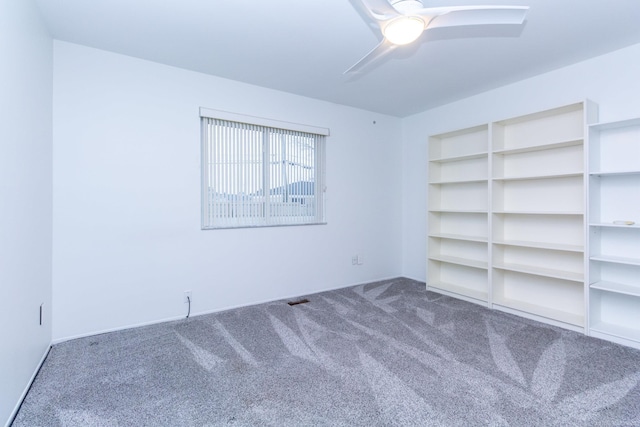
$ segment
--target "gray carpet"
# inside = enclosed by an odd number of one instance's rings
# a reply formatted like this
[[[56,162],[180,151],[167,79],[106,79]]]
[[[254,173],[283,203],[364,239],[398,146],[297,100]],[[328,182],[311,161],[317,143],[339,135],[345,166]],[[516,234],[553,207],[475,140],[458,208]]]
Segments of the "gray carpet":
[[[640,426],[640,351],[513,316],[426,291],[423,284],[404,278],[307,296],[309,303],[292,306],[280,301],[177,321],[70,341],[54,346],[15,420],[13,426],[476,426]]]

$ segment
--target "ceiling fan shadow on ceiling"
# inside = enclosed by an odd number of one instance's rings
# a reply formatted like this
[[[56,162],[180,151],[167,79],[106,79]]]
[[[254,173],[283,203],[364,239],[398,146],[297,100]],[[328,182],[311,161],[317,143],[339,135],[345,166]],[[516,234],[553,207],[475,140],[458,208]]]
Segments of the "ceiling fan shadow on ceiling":
[[[368,67],[399,47],[410,45],[421,37],[426,30],[449,27],[488,25],[492,26],[501,25],[522,25],[529,6],[511,6],[489,5],[467,6],[452,6],[424,8],[421,0],[350,0],[353,6],[374,29],[382,33],[383,39],[379,44],[356,63],[344,72],[345,75],[354,75],[364,72]]]

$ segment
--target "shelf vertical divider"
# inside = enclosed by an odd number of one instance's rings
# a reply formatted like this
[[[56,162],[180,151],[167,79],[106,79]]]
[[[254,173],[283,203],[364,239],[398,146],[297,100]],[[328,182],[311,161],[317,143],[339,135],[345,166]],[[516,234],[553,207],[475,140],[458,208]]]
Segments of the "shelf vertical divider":
[[[599,111],[596,103],[588,99],[585,101],[584,122],[584,129],[583,133],[584,137],[584,151],[583,155],[584,159],[584,179],[583,183],[584,199],[584,215],[583,219],[584,237],[584,322],[584,330],[586,335],[590,335],[590,315],[591,311],[590,306],[591,302],[590,295],[590,261],[589,259],[591,251],[590,246],[590,240],[591,202],[591,179],[590,175],[592,162],[591,164],[592,132],[590,126],[598,121],[599,117]]]
[[[494,123],[489,123],[488,128],[488,134],[487,149],[488,153],[487,158],[487,185],[488,199],[487,203],[488,207],[487,217],[488,227],[487,245],[488,257],[488,269],[487,273],[488,277],[488,281],[487,292],[488,290],[487,303],[489,308],[493,309],[493,270],[492,266],[493,262],[493,227],[494,223],[493,218],[493,146],[495,127]]]

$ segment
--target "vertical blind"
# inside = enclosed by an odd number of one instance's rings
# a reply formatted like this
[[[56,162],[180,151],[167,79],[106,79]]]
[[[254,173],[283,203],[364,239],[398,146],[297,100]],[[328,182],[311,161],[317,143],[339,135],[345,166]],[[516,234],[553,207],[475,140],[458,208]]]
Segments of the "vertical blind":
[[[202,117],[203,197],[202,227],[206,229],[306,224],[324,223],[324,181],[325,135],[207,117]]]

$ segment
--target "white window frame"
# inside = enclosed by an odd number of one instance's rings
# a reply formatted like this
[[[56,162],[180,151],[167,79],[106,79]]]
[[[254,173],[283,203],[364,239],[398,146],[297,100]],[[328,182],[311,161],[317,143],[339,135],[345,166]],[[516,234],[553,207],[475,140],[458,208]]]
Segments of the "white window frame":
[[[326,139],[330,129],[204,108],[200,108],[202,176],[201,189],[202,199],[201,226],[202,230],[259,227],[325,224],[325,185]],[[312,165],[305,168],[312,170],[312,181],[289,182],[285,178],[281,187],[274,188],[276,178],[274,168],[284,169],[294,167],[286,152],[285,147],[299,147],[299,138],[306,138],[313,141]],[[238,146],[246,146],[245,133],[262,136],[252,139],[250,145],[254,161],[249,160],[249,155],[235,153],[234,162],[243,161],[247,166],[241,169],[251,169],[250,175],[225,173],[215,170],[215,161],[226,161],[228,170],[230,151],[235,149],[223,144],[233,144],[228,138],[238,138]],[[246,186],[245,180],[261,186],[261,190],[249,193],[232,193],[228,186],[222,192],[221,179],[237,181],[239,186]],[[282,152],[275,153],[274,137],[283,139]],[[288,196],[289,188],[297,188],[300,193]],[[273,160],[274,156],[282,156],[282,167]],[[311,196],[305,193],[312,186],[313,190]],[[281,197],[286,192],[287,197]]]

